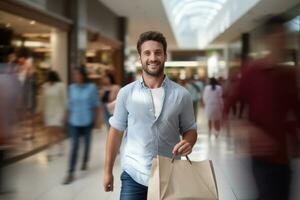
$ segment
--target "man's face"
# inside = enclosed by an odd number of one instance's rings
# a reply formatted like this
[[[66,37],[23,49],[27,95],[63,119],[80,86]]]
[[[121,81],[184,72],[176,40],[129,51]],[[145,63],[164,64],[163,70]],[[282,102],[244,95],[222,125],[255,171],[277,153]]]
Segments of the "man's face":
[[[142,66],[144,72],[149,75],[157,77],[163,74],[164,68],[164,63],[166,60],[166,56],[164,52],[163,47],[161,43],[154,41],[150,40],[145,42],[141,45],[140,59]]]

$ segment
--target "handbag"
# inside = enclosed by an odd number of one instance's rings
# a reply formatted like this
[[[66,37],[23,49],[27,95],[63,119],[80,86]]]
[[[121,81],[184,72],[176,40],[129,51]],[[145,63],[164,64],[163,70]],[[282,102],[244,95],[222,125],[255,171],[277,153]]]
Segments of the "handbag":
[[[157,156],[152,162],[151,174],[148,187],[148,194],[147,199],[150,200],[219,200],[216,179],[213,167],[212,161],[208,160],[200,161],[190,161],[186,155],[186,160],[177,160],[161,156]]]

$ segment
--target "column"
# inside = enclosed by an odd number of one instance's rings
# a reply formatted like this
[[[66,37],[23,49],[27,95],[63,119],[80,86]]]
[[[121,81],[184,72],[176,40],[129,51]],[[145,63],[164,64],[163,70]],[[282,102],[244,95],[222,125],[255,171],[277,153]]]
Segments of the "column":
[[[125,60],[125,54],[124,54],[126,46],[127,25],[127,19],[124,17],[119,17],[118,20],[118,38],[121,43],[122,43],[121,46],[120,50],[117,50],[116,54],[116,58],[118,56],[119,58],[117,62],[119,63],[120,70],[116,70],[120,72],[119,73],[116,78],[122,85],[124,84],[126,79],[125,70],[125,64],[124,66]]]
[[[70,67],[68,78],[69,83],[71,80],[71,78],[70,74],[72,70],[72,68],[80,66],[84,60],[85,59],[85,55],[87,44],[87,32],[86,28],[87,20],[87,14],[86,1],[84,0],[73,0],[70,4],[70,16],[74,23],[73,26],[69,39],[69,69]]]
[[[246,63],[247,62],[250,49],[250,37],[249,33],[243,33],[241,36],[241,42],[242,46],[241,51],[241,67],[243,67]]]
[[[64,83],[67,83],[68,77],[68,57],[67,50],[68,44],[67,40],[68,40],[66,32],[58,30],[53,28],[51,31],[51,38],[50,36],[51,44],[51,65],[52,69],[56,71],[59,75],[61,79]]]

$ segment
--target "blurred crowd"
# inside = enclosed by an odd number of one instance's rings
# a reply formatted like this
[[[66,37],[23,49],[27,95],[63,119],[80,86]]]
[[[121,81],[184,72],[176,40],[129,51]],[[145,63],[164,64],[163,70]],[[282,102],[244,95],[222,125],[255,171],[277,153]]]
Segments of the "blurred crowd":
[[[84,65],[73,69],[72,74],[72,83],[69,85],[62,81],[57,71],[51,69],[46,71],[44,81],[39,81],[31,57],[19,56],[13,52],[7,56],[0,65],[0,149],[1,169],[7,164],[13,151],[23,143],[18,139],[35,141],[36,134],[35,125],[41,121],[48,145],[47,156],[48,162],[56,158],[54,157],[64,155],[64,147],[61,142],[63,138],[70,136],[72,141],[72,147],[67,175],[63,183],[71,183],[73,174],[77,160],[80,140],[81,136],[83,136],[85,146],[84,151],[84,156],[81,169],[84,170],[88,168],[88,164],[91,139],[91,132],[93,128],[101,126],[102,121],[109,127],[108,120],[112,113],[116,96],[120,87],[115,82],[113,75],[108,73],[101,78],[100,84],[96,84],[89,78],[87,69]],[[0,170],[0,192],[6,192],[4,180],[2,176],[3,170]]]
[[[239,73],[230,75],[226,81],[223,77],[217,78],[212,77],[206,80],[201,80],[196,76],[176,81],[189,91],[192,97],[195,119],[199,114],[199,108],[204,107],[204,113],[207,120],[209,137],[213,136],[217,138],[222,134],[227,137],[232,137],[251,158],[251,167],[258,191],[260,200],[287,200],[289,197],[293,174],[291,161],[300,156],[300,138],[299,127],[300,123],[299,84],[299,69],[294,66],[286,66],[285,61],[287,55],[286,48],[286,34],[280,18],[274,18],[266,23],[263,40],[269,48],[269,52],[264,58],[257,60],[247,60]],[[62,82],[57,72],[50,70],[47,74],[47,79],[40,89],[43,97],[42,116],[47,132],[49,143],[58,146],[48,151],[48,160],[65,153],[63,147],[59,142],[59,138],[64,137],[66,129],[71,139],[71,152],[69,156],[69,163],[67,173],[63,183],[68,184],[74,180],[74,171],[78,159],[79,139],[83,136],[85,148],[81,167],[82,171],[88,169],[89,155],[92,137],[91,131],[99,122],[99,112],[107,129],[110,126],[108,120],[112,115],[114,107],[114,102],[120,88],[116,83],[112,74],[102,77],[101,84],[97,85],[89,79],[87,71],[84,66],[73,69],[72,82],[69,86]],[[16,128],[17,121],[23,118],[33,117],[36,112],[37,102],[37,85],[36,76],[30,58],[18,57],[14,54],[10,54],[5,62],[0,65],[0,152],[1,166],[4,162],[6,153],[14,148],[11,138],[15,137],[13,129]],[[242,124],[243,129],[235,129],[234,123]],[[33,131],[23,137],[34,137]],[[0,191],[3,185],[3,179],[0,177]]]

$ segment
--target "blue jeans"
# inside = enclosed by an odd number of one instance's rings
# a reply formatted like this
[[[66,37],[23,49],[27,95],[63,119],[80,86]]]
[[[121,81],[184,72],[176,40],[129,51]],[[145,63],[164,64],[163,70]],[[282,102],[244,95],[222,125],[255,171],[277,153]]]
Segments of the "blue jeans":
[[[71,154],[69,162],[69,174],[72,174],[75,170],[76,165],[78,156],[78,152],[80,139],[80,136],[83,136],[84,138],[85,149],[84,150],[83,164],[85,164],[88,162],[89,158],[90,147],[91,139],[92,125],[81,127],[74,126],[70,125],[70,132],[72,141],[71,146]]]
[[[121,175],[121,180],[122,184],[121,189],[120,200],[147,200],[147,195],[148,187],[147,187],[136,182],[124,171]]]

